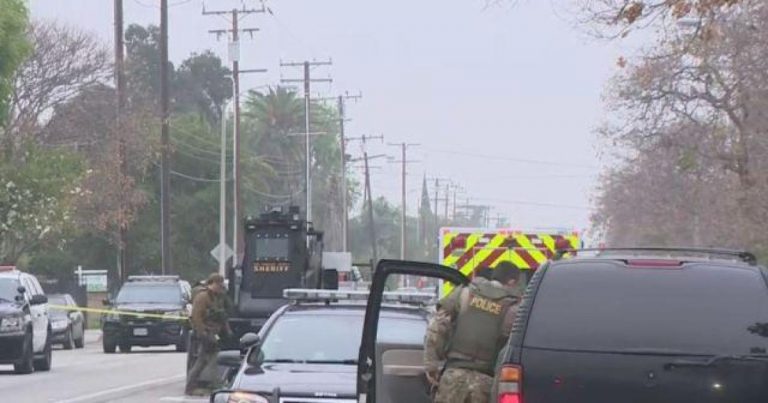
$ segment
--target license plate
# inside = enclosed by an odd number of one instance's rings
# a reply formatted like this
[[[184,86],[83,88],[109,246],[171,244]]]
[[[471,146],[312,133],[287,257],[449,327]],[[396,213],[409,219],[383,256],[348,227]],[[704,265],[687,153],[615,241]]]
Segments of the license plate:
[[[148,329],[146,328],[134,328],[133,331],[133,335],[136,336],[147,336],[148,334]]]

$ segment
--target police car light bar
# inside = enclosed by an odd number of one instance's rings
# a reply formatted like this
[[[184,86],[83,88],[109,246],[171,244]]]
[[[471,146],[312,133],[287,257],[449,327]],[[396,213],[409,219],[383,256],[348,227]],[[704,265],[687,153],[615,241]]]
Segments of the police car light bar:
[[[283,294],[284,298],[295,301],[327,301],[331,300],[340,301],[368,301],[369,291],[347,290],[302,289],[286,289]],[[436,301],[436,297],[433,293],[410,292],[385,292],[383,296],[383,302],[395,303],[427,305]]]
[[[132,275],[128,277],[128,281],[179,281],[181,278],[177,275]]]

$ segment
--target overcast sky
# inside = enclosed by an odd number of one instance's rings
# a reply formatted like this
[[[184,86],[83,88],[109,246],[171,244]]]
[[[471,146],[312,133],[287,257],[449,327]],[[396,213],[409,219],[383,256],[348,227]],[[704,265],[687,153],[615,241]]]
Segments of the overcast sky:
[[[588,228],[591,201],[600,169],[594,130],[604,116],[601,98],[606,81],[616,72],[617,57],[627,54],[628,43],[596,42],[576,31],[549,0],[529,0],[516,7],[485,7],[485,0],[270,0],[267,4],[275,15],[256,14],[242,20],[241,27],[260,27],[252,40],[245,35],[241,48],[242,68],[268,68],[270,73],[243,77],[244,89],[278,83],[281,77],[299,77],[299,69],[280,68],[280,61],[332,58],[333,66],[315,68],[314,77],[333,77],[333,84],[316,84],[313,92],[325,96],[362,92],[363,100],[348,105],[348,135],[384,134],[384,143],[369,146],[370,154],[388,153],[399,156],[399,151],[385,143],[405,141],[422,144],[411,149],[409,159],[420,161],[409,166],[409,211],[416,211],[423,176],[451,178],[467,190],[458,200],[493,206],[493,213],[509,217],[514,227],[529,229],[540,227]],[[203,0],[170,0],[170,56],[175,63],[195,52],[212,49],[226,59],[226,40],[218,41],[206,31],[227,26],[227,18],[202,16]],[[94,32],[112,45],[112,0],[31,0],[33,18],[58,20]],[[399,204],[400,166],[379,159],[373,178],[373,191]],[[124,0],[126,23],[159,23],[159,0]],[[207,0],[207,9],[230,9],[242,1]],[[351,144],[352,154],[360,154],[359,142]],[[260,7],[257,1],[245,0],[247,6]]]

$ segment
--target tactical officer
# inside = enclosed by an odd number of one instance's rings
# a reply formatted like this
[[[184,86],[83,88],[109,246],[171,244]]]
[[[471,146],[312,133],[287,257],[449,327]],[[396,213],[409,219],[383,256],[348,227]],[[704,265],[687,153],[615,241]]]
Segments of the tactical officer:
[[[428,327],[425,343],[425,368],[428,381],[437,389],[434,399],[434,403],[488,403],[498,354],[508,338],[519,300],[515,287],[520,275],[519,269],[509,262],[501,262],[493,269],[490,281],[480,277],[474,279],[468,286],[458,287],[439,303],[437,312]]]
[[[215,360],[218,353],[218,340],[220,335],[231,333],[227,320],[228,316],[224,283],[224,279],[221,275],[214,273],[209,276],[203,289],[198,290],[194,297],[191,318],[191,325],[196,337],[197,351],[197,357],[187,376],[186,394],[190,395],[207,393],[201,389],[200,374]]]

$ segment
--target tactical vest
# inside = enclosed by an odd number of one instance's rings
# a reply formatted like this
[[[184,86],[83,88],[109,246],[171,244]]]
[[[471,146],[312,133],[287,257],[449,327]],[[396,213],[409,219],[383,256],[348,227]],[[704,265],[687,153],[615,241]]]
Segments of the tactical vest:
[[[488,281],[475,281],[461,292],[469,294],[461,300],[459,314],[456,319],[455,327],[448,351],[448,367],[461,368],[476,370],[491,375],[500,349],[505,341],[502,337],[504,319],[508,311],[518,300],[513,291]]]

